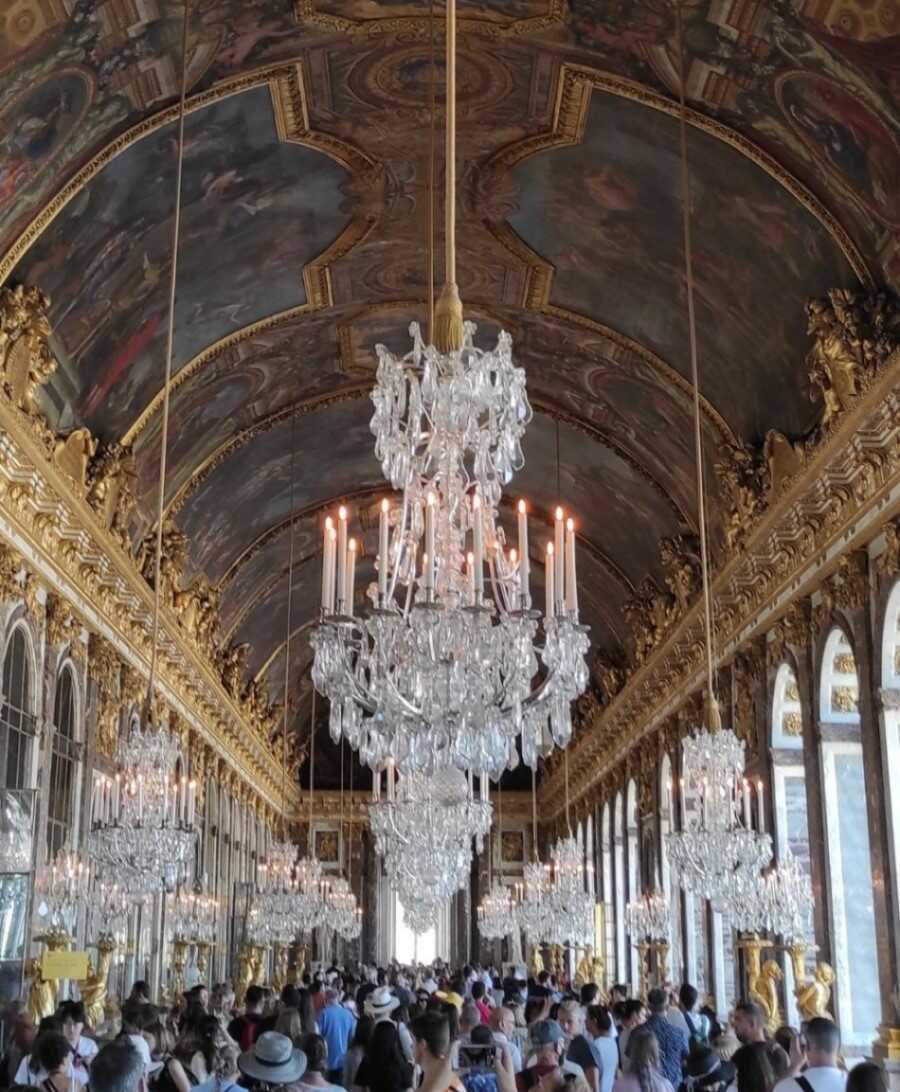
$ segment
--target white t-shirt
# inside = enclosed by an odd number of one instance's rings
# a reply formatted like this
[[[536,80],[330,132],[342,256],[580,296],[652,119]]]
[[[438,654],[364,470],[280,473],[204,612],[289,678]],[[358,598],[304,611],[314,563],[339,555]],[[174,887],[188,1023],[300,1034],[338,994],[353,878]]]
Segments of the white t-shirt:
[[[844,1092],[847,1080],[847,1072],[832,1066],[824,1067],[811,1067],[805,1070],[802,1074],[813,1088],[814,1092]],[[804,1092],[795,1078],[791,1077],[779,1081],[772,1092]]]
[[[15,1084],[39,1086],[47,1079],[47,1073],[43,1069],[31,1070],[31,1056],[29,1055],[22,1059],[15,1076]],[[86,1072],[80,1067],[72,1067],[72,1079],[75,1084],[84,1087],[87,1083]]]

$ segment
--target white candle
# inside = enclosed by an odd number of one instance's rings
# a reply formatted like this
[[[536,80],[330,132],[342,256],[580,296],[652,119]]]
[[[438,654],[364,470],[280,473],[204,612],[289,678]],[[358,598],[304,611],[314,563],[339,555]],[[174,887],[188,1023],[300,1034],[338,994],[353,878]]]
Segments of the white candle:
[[[751,816],[751,809],[749,783],[745,778],[742,785],[743,806],[743,824],[746,830],[750,830],[752,825]]]
[[[346,581],[347,603],[345,613],[353,616],[355,592],[355,570],[358,550],[356,540],[352,538],[348,542],[347,559],[347,572]]]
[[[517,600],[521,593],[520,573],[518,567],[518,554],[516,549],[511,549],[509,557],[509,570],[511,574],[511,584],[513,591],[514,606],[518,606]],[[502,554],[498,544],[498,557]]]
[[[194,822],[196,797],[196,782],[192,780],[189,786],[189,812],[188,825],[192,827]]]
[[[327,602],[326,611],[330,614],[335,612],[336,576],[337,532],[333,526],[329,529],[328,544],[328,575]]]
[[[545,574],[545,614],[547,619],[553,618],[555,613],[555,592],[554,588],[555,582],[554,577],[555,573],[554,546],[552,542],[548,542],[546,549]]]
[[[682,829],[686,829],[687,823],[686,797],[685,788],[685,783],[684,778],[680,778],[680,797],[681,825]]]
[[[574,522],[570,517],[566,524],[566,549],[565,570],[566,584],[565,591],[566,609],[573,619],[577,618],[578,608],[575,562],[575,531]]]
[[[385,605],[387,595],[389,568],[389,560],[388,556],[389,548],[389,501],[385,498],[381,501],[379,522],[379,598],[381,607]]]
[[[473,510],[472,514],[473,522],[473,546],[475,571],[476,603],[480,605],[483,594],[483,528],[480,495],[476,493],[473,497],[472,504]]]
[[[164,788],[163,807],[162,822],[164,826],[168,823],[169,803],[169,786],[168,777],[164,781]]]
[[[184,776],[181,780],[180,811],[180,818],[182,825],[185,825],[187,820],[187,780]]]
[[[338,530],[336,559],[337,581],[337,613],[342,614],[346,613],[347,543],[347,509],[341,505],[338,515]]]
[[[425,544],[423,558],[423,583],[426,590],[433,589],[435,546],[435,525],[437,510],[437,496],[432,492],[428,492],[425,515]]]
[[[761,779],[757,781],[757,795],[759,819],[759,832],[764,833],[766,829],[765,814],[763,795],[763,783]]]
[[[113,821],[118,822],[120,814],[121,800],[121,791],[122,785],[121,780],[121,776],[118,772],[115,779],[114,790],[112,803]]]
[[[555,567],[554,579],[555,587],[555,598],[554,602],[560,613],[563,605],[564,593],[564,518],[563,509],[558,506],[555,511],[554,559]]]
[[[333,527],[333,522],[331,517],[327,517],[325,521],[323,536],[323,554],[322,575],[321,606],[324,611],[328,611],[329,607],[328,598],[328,591],[330,584],[329,562],[330,546],[330,538]]]
[[[474,556],[472,552],[467,553],[467,590],[468,606],[475,606],[475,577]]]
[[[518,501],[518,545],[520,561],[520,594],[522,598],[522,608],[527,609],[530,605],[529,589],[530,569],[528,538],[527,507],[524,498]]]

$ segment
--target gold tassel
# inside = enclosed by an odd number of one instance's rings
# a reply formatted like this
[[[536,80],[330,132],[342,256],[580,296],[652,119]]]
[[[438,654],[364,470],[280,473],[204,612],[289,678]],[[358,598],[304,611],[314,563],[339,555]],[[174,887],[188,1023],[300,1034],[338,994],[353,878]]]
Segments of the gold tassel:
[[[705,704],[706,708],[706,718],[707,726],[710,732],[716,732],[722,729],[721,715],[719,703],[715,697],[709,696],[706,700]]]
[[[461,349],[463,342],[463,308],[456,283],[445,283],[436,305],[434,320],[434,344],[441,353],[447,353]]]

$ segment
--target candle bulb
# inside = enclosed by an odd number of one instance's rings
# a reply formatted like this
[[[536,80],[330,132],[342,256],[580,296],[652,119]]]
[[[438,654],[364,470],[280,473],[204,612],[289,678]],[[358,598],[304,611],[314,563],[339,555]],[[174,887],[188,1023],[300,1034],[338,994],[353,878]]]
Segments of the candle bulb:
[[[555,570],[554,575],[555,593],[554,606],[558,613],[562,612],[564,593],[564,516],[563,509],[558,506],[555,511],[554,544],[554,560]]]
[[[475,605],[476,598],[475,585],[475,577],[474,554],[470,551],[467,555],[467,586],[468,604],[470,607]]]
[[[329,529],[328,548],[328,572],[327,605],[326,609],[328,613],[335,613],[336,576],[337,532],[333,526]]]
[[[437,503],[437,496],[432,492],[428,492],[425,515],[425,545],[423,557],[423,585],[426,590],[430,590],[434,587],[433,576],[435,549],[435,526]]]
[[[519,562],[517,551],[511,548],[509,559],[509,566],[511,574],[511,582],[514,600],[518,598],[521,592],[520,574],[518,566]]]
[[[389,548],[389,502],[386,498],[381,501],[379,520],[379,555],[378,566],[379,581],[378,585],[380,606],[384,607],[387,597],[389,566],[388,552]]]
[[[476,602],[479,606],[482,600],[484,587],[483,582],[483,527],[480,495],[476,493],[472,498],[473,539],[473,547],[475,571]]]
[[[522,609],[528,609],[530,605],[529,587],[530,577],[530,567],[528,537],[527,507],[523,498],[518,501],[518,546],[520,561],[520,592]]]
[[[743,803],[743,821],[745,829],[749,830],[752,827],[749,782],[744,778],[742,789]]]
[[[545,574],[545,615],[548,620],[554,617],[555,611],[555,592],[554,588],[555,582],[554,577],[555,571],[554,550],[554,546],[552,542],[548,542],[546,549]]]
[[[763,795],[763,783],[761,779],[757,781],[757,795],[759,819],[759,832],[764,834],[766,830],[765,813]]]
[[[578,607],[575,562],[575,529],[574,522],[570,517],[566,524],[565,593],[566,609],[572,619],[577,619]]]
[[[341,505],[338,515],[338,530],[336,556],[337,582],[337,610],[338,614],[344,614],[346,610],[347,546],[347,509]]]
[[[331,533],[333,529],[333,522],[331,517],[326,517],[323,535],[323,558],[322,575],[321,606],[324,611],[329,612],[329,599],[328,592],[330,585],[330,560]]]
[[[355,587],[355,573],[358,549],[356,540],[352,538],[348,542],[347,557],[347,568],[346,585],[347,603],[344,611],[352,617],[354,609]]]

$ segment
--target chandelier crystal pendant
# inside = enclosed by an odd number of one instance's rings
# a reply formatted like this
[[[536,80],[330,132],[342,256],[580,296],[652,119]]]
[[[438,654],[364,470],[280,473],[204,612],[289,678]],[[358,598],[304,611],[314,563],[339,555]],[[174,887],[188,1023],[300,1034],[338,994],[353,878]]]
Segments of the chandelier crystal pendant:
[[[402,774],[429,773],[447,767],[488,773],[495,780],[522,758],[528,766],[571,739],[571,704],[587,688],[588,631],[579,622],[575,560],[575,524],[556,508],[553,535],[545,556],[546,607],[544,613],[531,609],[528,505],[518,501],[516,548],[507,550],[506,531],[500,519],[502,492],[525,462],[520,441],[532,416],[523,369],[513,363],[510,335],[502,332],[493,351],[474,345],[475,325],[465,322],[456,282],[455,231],[455,95],[456,41],[455,0],[448,0],[446,44],[445,284],[432,316],[433,343],[426,344],[415,322],[409,328],[413,348],[399,358],[379,344],[372,427],[384,476],[401,498],[397,505],[382,501],[377,554],[377,581],[369,590],[371,609],[356,611],[355,568],[360,549],[349,533],[346,508],[325,523],[320,623],[312,631],[314,685],[330,702],[330,732],[335,742],[344,737],[374,771],[391,759]],[[429,243],[429,286],[434,274]]]
[[[644,894],[639,898],[628,903],[625,912],[625,924],[627,932],[635,943],[646,942],[654,943],[668,942],[670,930],[670,909],[668,899],[661,893],[653,892]]]
[[[105,870],[117,876],[136,898],[161,889],[170,890],[191,881],[197,833],[195,827],[196,783],[176,774],[184,762],[179,738],[165,728],[154,726],[146,716],[143,725],[136,723],[118,745],[115,777],[101,778],[96,786],[91,810],[92,820],[88,842],[90,858]]]
[[[485,797],[486,778],[481,777],[478,795],[474,792],[471,780],[453,766],[428,775],[421,773],[398,775],[390,762],[384,771],[375,775],[373,800],[369,808],[370,825],[376,842],[376,850],[384,859],[386,874],[408,908],[425,892],[437,903],[447,899],[469,882],[473,838],[479,852],[490,829],[492,809]]]
[[[87,911],[87,935],[95,942],[101,938],[112,938],[116,943],[124,944],[126,939],[128,919],[136,902],[122,883],[109,877],[95,874],[88,898]]]
[[[529,944],[538,945],[542,943],[547,929],[547,917],[549,909],[549,896],[551,884],[551,867],[536,860],[524,865],[524,881],[519,889],[518,920]]]
[[[557,841],[551,852],[551,877],[546,899],[546,910],[542,940],[549,945],[581,947],[594,942],[594,913],[595,899],[590,890],[592,866],[584,861],[583,854],[572,834]]]
[[[713,705],[711,715],[712,729],[701,731],[683,741],[683,776],[680,784],[682,829],[668,835],[668,853],[673,876],[685,890],[710,901],[714,909],[724,912],[737,910],[754,899],[761,871],[772,858],[772,843],[769,834],[754,831],[750,824],[750,789],[744,778],[745,744],[732,732],[718,727],[718,709]]]
[[[35,883],[35,902],[39,916],[44,919],[50,931],[74,936],[81,907],[87,902],[91,879],[91,872],[88,863],[76,853],[61,850],[51,864],[45,865],[38,871]]]
[[[489,940],[504,939],[520,927],[514,890],[497,879],[495,879],[488,893],[483,899],[478,908],[478,924],[480,935]]]
[[[812,931],[813,896],[810,878],[787,846],[781,860],[756,878],[756,882],[745,898],[732,911],[732,924],[740,931],[752,933],[771,933],[781,936],[787,945],[805,943],[810,939]]]

